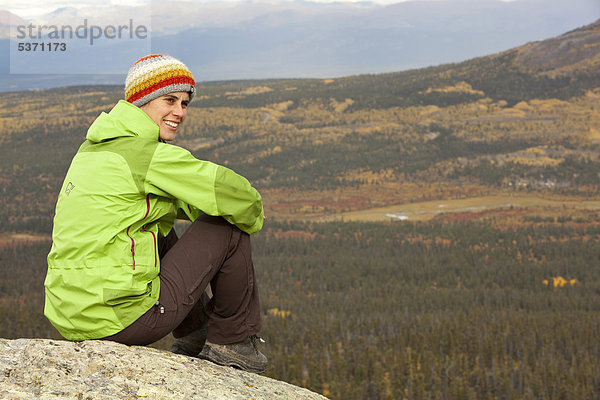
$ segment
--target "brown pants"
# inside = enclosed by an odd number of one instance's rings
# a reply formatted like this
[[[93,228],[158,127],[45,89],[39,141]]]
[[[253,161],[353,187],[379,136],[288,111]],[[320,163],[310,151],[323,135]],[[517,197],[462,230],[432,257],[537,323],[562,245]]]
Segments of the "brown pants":
[[[154,306],[131,325],[120,332],[105,339],[131,345],[145,345],[155,342],[173,331],[174,337],[181,337],[197,329],[208,316],[207,341],[218,344],[227,344],[239,342],[260,331],[261,326],[259,300],[251,254],[250,236],[220,217],[201,215],[178,240],[173,228],[167,237],[159,241],[159,253],[161,261],[160,280],[161,284],[158,304]],[[209,300],[205,290],[210,282],[213,297]]]

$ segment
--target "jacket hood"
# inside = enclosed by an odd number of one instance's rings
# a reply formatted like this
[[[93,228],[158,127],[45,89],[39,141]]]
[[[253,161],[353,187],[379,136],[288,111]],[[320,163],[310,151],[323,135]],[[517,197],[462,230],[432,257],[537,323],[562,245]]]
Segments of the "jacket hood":
[[[93,142],[100,142],[119,137],[139,137],[158,141],[159,137],[159,127],[146,113],[136,106],[124,100],[120,100],[108,114],[104,112],[94,121],[88,130],[86,138]]]

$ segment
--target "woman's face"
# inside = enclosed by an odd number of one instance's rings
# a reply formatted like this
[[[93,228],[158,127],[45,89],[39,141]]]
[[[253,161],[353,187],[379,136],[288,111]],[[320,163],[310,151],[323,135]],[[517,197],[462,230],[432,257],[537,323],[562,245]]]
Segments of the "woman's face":
[[[173,92],[161,96],[147,103],[140,107],[159,127],[159,137],[166,141],[171,141],[175,139],[178,127],[185,119],[190,98],[188,92]]]

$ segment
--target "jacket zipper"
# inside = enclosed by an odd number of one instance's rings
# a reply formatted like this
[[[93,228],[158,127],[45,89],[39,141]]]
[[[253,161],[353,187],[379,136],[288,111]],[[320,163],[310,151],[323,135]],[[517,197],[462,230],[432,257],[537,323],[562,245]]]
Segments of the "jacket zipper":
[[[135,270],[135,253],[134,246],[135,248],[135,243],[134,239],[130,236],[129,231],[131,227],[132,226],[129,226],[126,231],[127,236],[130,238],[131,242],[131,251],[133,263],[133,270]]]
[[[129,233],[131,226],[127,227],[126,235],[130,238],[131,242],[131,246],[132,262],[133,268],[135,271],[135,240],[131,237]],[[151,231],[146,231],[146,224],[141,228],[140,232],[150,232],[152,235],[154,243],[154,247],[155,269],[157,266],[157,242],[155,233]],[[150,207],[149,194],[146,197],[146,205],[147,207],[146,212],[142,220],[146,218],[149,213]]]

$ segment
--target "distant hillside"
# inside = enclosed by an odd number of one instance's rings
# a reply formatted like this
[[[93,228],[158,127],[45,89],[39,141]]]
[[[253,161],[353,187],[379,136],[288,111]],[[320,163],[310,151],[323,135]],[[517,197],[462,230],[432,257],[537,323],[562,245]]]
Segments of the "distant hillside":
[[[134,12],[135,17],[149,22],[151,12],[152,52],[169,54],[184,60],[200,81],[276,78],[325,78],[399,71],[439,65],[491,54],[529,42],[555,36],[590,23],[600,16],[600,3],[596,0],[451,0],[401,1],[391,5],[368,1],[356,2],[330,2],[298,0],[275,1],[263,0],[172,1],[140,5]],[[44,62],[33,62],[27,57],[13,58],[13,75],[8,75],[9,57],[0,58],[0,91],[40,89],[78,84],[120,84],[128,67],[147,51],[127,45],[129,41],[110,41],[92,46],[69,45],[69,53],[44,57]],[[64,25],[78,26],[85,19],[100,26],[118,23],[117,16],[124,16],[131,12],[128,4],[89,8],[81,4],[81,8],[65,7],[39,17],[33,23],[39,26]],[[8,55],[8,42],[0,26],[0,52]],[[38,75],[17,75],[18,71],[25,73],[62,73],[71,75],[42,76]]]
[[[552,76],[586,72],[592,74],[597,71],[600,64],[600,19],[594,23],[587,26],[567,33],[556,38],[546,40],[529,44],[518,49],[517,64],[531,69],[538,72],[543,72]]]
[[[600,47],[589,44],[597,43],[598,22],[564,35],[492,55],[456,64],[389,74],[352,76],[338,79],[257,80],[202,83],[177,140],[198,157],[224,164],[248,177],[264,193],[269,214],[275,218],[298,218],[433,199],[491,194],[502,191],[542,190],[561,195],[592,197],[600,194],[600,72],[596,66]],[[23,229],[48,232],[56,194],[70,160],[94,118],[123,97],[122,86],[76,86],[45,91],[8,93],[0,97],[0,175],[3,182],[0,227],[6,231]],[[558,60],[554,67],[537,61],[545,58]]]
[[[232,82],[218,82],[206,84],[206,91],[217,94],[203,99],[201,105],[208,106],[262,106],[274,102],[298,99],[302,97],[314,98],[331,97],[341,100],[350,97],[355,101],[350,109],[429,105],[445,106],[468,102],[486,97],[496,100],[504,100],[511,104],[532,99],[556,98],[565,100],[571,97],[583,94],[587,90],[600,86],[600,71],[597,67],[600,62],[600,21],[554,38],[532,43],[493,55],[474,59],[464,62],[402,72],[373,75],[360,75],[332,80],[324,86],[321,80],[236,81]],[[217,88],[224,88],[253,86],[265,84],[274,90],[266,92],[233,98],[219,95]],[[439,89],[453,86],[464,81],[472,87],[471,91],[446,91],[443,96]],[[298,89],[294,94],[288,90],[291,85]]]

